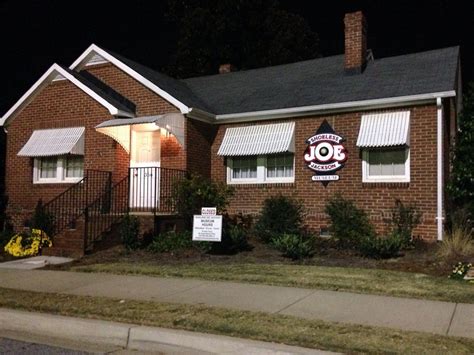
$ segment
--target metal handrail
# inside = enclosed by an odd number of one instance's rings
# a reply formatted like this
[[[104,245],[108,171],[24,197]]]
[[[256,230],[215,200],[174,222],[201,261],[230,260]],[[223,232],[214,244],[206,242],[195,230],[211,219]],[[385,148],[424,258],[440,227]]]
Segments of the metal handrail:
[[[110,230],[114,224],[118,223],[128,212],[147,212],[155,215],[159,213],[171,213],[175,212],[175,204],[172,198],[175,183],[186,176],[186,172],[181,170],[156,167],[131,167],[127,176],[115,184],[88,205],[85,209],[85,224],[84,237],[86,250],[91,250],[95,242],[101,238],[102,234]]]
[[[86,207],[90,204],[91,200],[94,199],[105,191],[110,188],[112,172],[87,169],[83,178],[50,201],[43,206],[44,211],[51,217],[53,224],[53,230],[50,232],[52,237],[58,234],[68,227],[72,226],[80,216],[82,216]]]

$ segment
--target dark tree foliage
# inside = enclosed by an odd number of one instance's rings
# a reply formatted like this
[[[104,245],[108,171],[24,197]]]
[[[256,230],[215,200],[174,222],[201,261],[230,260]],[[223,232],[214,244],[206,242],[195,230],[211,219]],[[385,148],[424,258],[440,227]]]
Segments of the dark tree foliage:
[[[459,207],[468,207],[474,213],[474,82],[469,85],[468,93],[464,96],[463,105],[463,109],[459,117],[459,130],[453,156],[451,178],[448,187],[448,194],[454,204]]]
[[[247,69],[281,64],[314,58],[319,56],[319,42],[318,35],[312,31],[303,17],[289,12],[280,8],[277,0],[254,0],[250,1],[242,0],[169,0],[168,19],[177,26],[179,34],[176,50],[171,60],[171,64],[165,69],[170,75],[182,78],[217,73],[220,64],[231,63],[239,69]]]

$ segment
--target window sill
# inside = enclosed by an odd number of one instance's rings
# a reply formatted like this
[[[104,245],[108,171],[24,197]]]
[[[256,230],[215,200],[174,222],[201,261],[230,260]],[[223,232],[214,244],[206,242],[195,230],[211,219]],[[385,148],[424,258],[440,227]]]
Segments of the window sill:
[[[243,181],[228,181],[227,184],[230,185],[278,185],[285,184],[289,185],[290,184],[294,184],[294,179],[290,179],[286,180],[274,180],[260,181],[256,180],[250,181],[251,180]]]
[[[71,184],[75,184],[81,181],[84,178],[76,178],[78,179],[59,180],[42,181],[42,180],[33,181],[33,184],[36,185],[56,185]]]
[[[363,182],[362,185],[365,188],[400,188],[405,189],[410,187],[410,182],[394,182],[382,181],[380,182]]]

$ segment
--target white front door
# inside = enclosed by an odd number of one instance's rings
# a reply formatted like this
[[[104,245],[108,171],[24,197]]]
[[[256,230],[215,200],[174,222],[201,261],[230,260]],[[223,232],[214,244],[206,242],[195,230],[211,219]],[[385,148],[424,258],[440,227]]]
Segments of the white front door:
[[[148,131],[132,130],[132,145],[130,168],[131,179],[130,182],[130,207],[135,208],[151,208],[158,207],[159,200],[160,164],[160,130]]]

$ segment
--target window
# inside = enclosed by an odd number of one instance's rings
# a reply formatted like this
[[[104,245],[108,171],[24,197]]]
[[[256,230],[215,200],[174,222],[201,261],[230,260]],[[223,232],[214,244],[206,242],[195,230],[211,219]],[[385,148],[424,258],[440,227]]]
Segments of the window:
[[[266,173],[266,179],[283,178],[293,178],[294,160],[294,154],[276,154],[267,156]]]
[[[227,181],[230,184],[261,183],[289,183],[294,182],[294,154],[290,153],[286,153],[284,154],[274,154],[263,156],[249,156],[228,158]]]
[[[55,157],[52,158],[50,157],[46,158],[41,158],[40,163],[40,179],[55,179],[57,175],[57,158]]]
[[[253,157],[243,157],[233,158],[232,175],[232,179],[257,179],[257,156]]]
[[[66,156],[44,157],[34,159],[33,183],[70,183],[77,182],[83,178],[84,172],[84,156],[79,156],[70,155]]]
[[[68,156],[66,159],[66,178],[82,178],[83,176],[84,160],[82,156]]]
[[[410,182],[410,165],[409,148],[404,148],[368,150],[363,150],[363,182]]]

